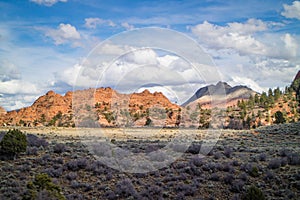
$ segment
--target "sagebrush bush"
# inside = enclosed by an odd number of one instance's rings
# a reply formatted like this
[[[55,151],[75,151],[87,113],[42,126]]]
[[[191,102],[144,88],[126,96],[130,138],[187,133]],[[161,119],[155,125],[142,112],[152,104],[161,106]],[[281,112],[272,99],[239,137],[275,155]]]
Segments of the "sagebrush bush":
[[[254,186],[252,186],[248,188],[246,193],[242,196],[242,200],[265,200],[265,196],[264,195],[260,189]]]
[[[3,155],[9,157],[9,158],[14,157],[20,153],[23,152],[25,152],[27,147],[27,142],[26,135],[19,130],[17,129],[12,129],[14,130],[9,130],[3,137],[0,143],[0,155]]]
[[[27,145],[30,147],[35,147],[39,148],[40,147],[44,147],[44,148],[48,146],[48,142],[44,139],[32,134],[27,134]]]

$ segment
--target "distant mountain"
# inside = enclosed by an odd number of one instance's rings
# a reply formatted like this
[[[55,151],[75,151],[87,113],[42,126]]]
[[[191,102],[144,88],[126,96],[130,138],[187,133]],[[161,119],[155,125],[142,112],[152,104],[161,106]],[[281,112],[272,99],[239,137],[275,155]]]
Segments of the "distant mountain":
[[[236,103],[237,100],[244,99],[249,99],[250,95],[255,96],[256,92],[246,86],[240,86],[242,85],[235,86],[233,87],[228,84],[225,82],[219,82],[215,85],[209,85],[201,88],[197,90],[195,94],[183,104],[181,105],[185,107],[187,107],[185,106],[196,104],[207,105],[211,103],[212,96],[216,96],[214,98],[221,101],[226,101],[226,105],[232,104]]]
[[[299,103],[300,103],[300,70],[299,70],[293,81],[291,85],[292,89],[296,92],[296,97]]]
[[[294,82],[299,79],[300,79],[300,70],[299,70],[293,81]]]

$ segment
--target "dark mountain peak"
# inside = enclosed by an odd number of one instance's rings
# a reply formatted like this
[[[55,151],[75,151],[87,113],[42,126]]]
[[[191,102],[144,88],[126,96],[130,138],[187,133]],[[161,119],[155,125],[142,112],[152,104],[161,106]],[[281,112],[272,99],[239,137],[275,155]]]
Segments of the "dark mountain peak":
[[[295,77],[293,82],[294,82],[299,79],[300,79],[300,69]]]
[[[223,87],[224,89],[231,88],[231,87],[228,83],[219,81],[216,85],[217,88]]]
[[[184,106],[185,106],[194,101],[204,96],[215,95],[229,95],[235,93],[235,95],[239,95],[238,96],[234,98],[239,98],[240,95],[242,97],[240,98],[245,98],[249,96],[254,93],[256,93],[254,91],[246,86],[238,85],[233,87],[229,85],[229,84],[225,82],[220,81],[215,85],[212,84],[201,88],[197,90],[195,94],[183,104],[181,105]]]

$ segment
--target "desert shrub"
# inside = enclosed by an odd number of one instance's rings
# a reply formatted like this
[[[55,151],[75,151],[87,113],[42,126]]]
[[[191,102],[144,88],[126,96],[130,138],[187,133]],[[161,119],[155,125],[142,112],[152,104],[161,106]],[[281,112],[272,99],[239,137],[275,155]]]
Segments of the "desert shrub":
[[[152,198],[159,199],[162,195],[163,189],[161,187],[154,185],[150,185],[150,186],[140,192],[140,194],[141,196],[146,198],[149,199],[154,199]]]
[[[186,151],[188,153],[194,154],[198,154],[200,152],[201,146],[202,145],[198,144],[192,143],[188,148]]]
[[[232,163],[233,166],[240,166],[240,162],[239,164],[238,160],[233,160]]]
[[[265,198],[265,197],[261,190],[258,188],[254,186],[252,186],[248,188],[246,192],[242,197],[242,200],[264,200]]]
[[[292,153],[287,156],[288,160],[288,164],[291,165],[300,165],[300,157],[298,153]]]
[[[113,200],[117,199],[116,195],[113,191],[109,190],[104,193],[104,197],[109,200]]]
[[[270,161],[268,164],[268,168],[271,169],[276,169],[280,167],[281,165],[281,159],[279,158],[275,158],[271,160]]]
[[[241,173],[239,176],[240,179],[244,181],[247,181],[248,179],[248,177],[246,173]]]
[[[132,196],[133,197],[137,197],[137,193],[131,181],[129,180],[131,179],[126,179],[122,180],[119,180],[121,181],[117,182],[116,186],[115,191],[116,194],[123,198],[127,198]]]
[[[175,185],[175,191],[176,189],[177,193],[181,193],[185,196],[193,196],[197,190],[197,189],[194,185],[190,184],[179,183]]]
[[[216,152],[215,154],[214,152],[214,159],[217,159],[221,158],[221,153],[220,152]]]
[[[67,168],[72,171],[77,171],[81,169],[85,169],[87,167],[88,163],[88,161],[84,158],[79,158],[79,159],[68,161],[70,162],[66,163]]]
[[[234,172],[234,168],[229,164],[231,163],[225,163],[222,165],[222,169],[224,172],[228,172],[233,173]]]
[[[235,180],[237,181],[233,181],[230,188],[230,191],[237,193],[238,193],[242,192],[245,184],[244,182],[240,180]]]
[[[249,172],[248,172],[250,176],[254,177],[258,177],[259,175],[259,169],[255,166],[253,166]]]
[[[83,195],[81,194],[72,193],[74,194],[70,194],[66,196],[67,200],[84,200],[85,199]]]
[[[215,181],[219,181],[220,179],[219,175],[217,173],[213,173],[210,177],[210,180]]]
[[[227,184],[232,184],[233,180],[234,182],[234,176],[232,174],[228,174],[224,176],[223,179],[224,183]]]
[[[77,173],[75,172],[69,172],[65,177],[70,181],[75,180],[77,177]]]
[[[202,166],[202,169],[205,171],[211,171],[209,170],[214,171],[216,167],[215,163],[210,163],[212,162],[208,163],[207,163]]]
[[[14,130],[10,130],[5,134],[0,142],[0,155],[4,155],[7,158],[13,158],[20,153],[26,151],[27,144],[26,135],[19,130],[17,129],[12,129]]]
[[[26,152],[27,155],[36,155],[34,156],[38,155],[38,148],[36,147],[27,147]]]
[[[44,168],[43,173],[45,173],[54,178],[55,176],[55,178],[59,178],[62,174],[63,172],[63,168],[59,167],[55,168],[54,167],[50,167],[50,168],[45,169]]]
[[[66,148],[65,144],[61,143],[59,143],[55,144],[55,146],[53,148],[53,152],[59,154],[63,153],[66,149]]]
[[[258,157],[260,161],[266,161],[266,154],[265,153],[261,153]]]
[[[227,146],[224,150],[224,155],[228,158],[230,158],[232,153],[233,153],[233,152],[232,148],[228,147]]]
[[[192,164],[193,164],[198,167],[202,166],[203,164],[203,158],[199,157],[200,156],[196,156],[191,159]]]
[[[23,199],[26,200],[31,200],[38,199],[41,197],[44,199],[51,199],[64,200],[66,199],[64,195],[63,195],[60,187],[52,182],[51,178],[46,174],[42,174],[37,174],[34,179],[34,180],[29,182],[27,185],[27,192],[23,195]]]
[[[274,179],[275,177],[274,173],[271,171],[267,171],[264,178],[265,181],[269,181]]]
[[[30,147],[35,147],[39,148],[40,147],[44,147],[44,148],[48,146],[48,142],[44,139],[43,138],[39,138],[39,137],[33,134],[27,134],[27,145]]]

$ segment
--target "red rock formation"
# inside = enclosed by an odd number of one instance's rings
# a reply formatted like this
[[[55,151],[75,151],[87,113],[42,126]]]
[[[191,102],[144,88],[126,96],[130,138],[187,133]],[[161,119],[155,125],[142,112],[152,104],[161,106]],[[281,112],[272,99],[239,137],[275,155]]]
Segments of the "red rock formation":
[[[154,125],[159,125],[164,124],[170,126],[174,126],[176,121],[176,116],[175,112],[178,112],[179,106],[171,103],[162,93],[156,92],[152,94],[147,89],[141,93],[125,94],[121,94],[108,87],[109,88],[103,88],[80,90],[73,92],[68,92],[63,96],[52,91],[47,92],[46,94],[40,97],[30,106],[16,111],[12,111],[2,115],[2,124],[15,125],[32,126],[44,124],[45,125],[52,125],[71,126],[75,123],[77,125],[90,126],[94,123],[103,126],[122,126],[128,123],[133,126],[140,126],[145,124],[147,117],[151,114],[150,109],[159,108],[169,115],[160,121],[165,120],[164,122],[154,123]],[[157,121],[154,114],[153,117],[153,121]],[[171,114],[167,112],[174,112]]]

